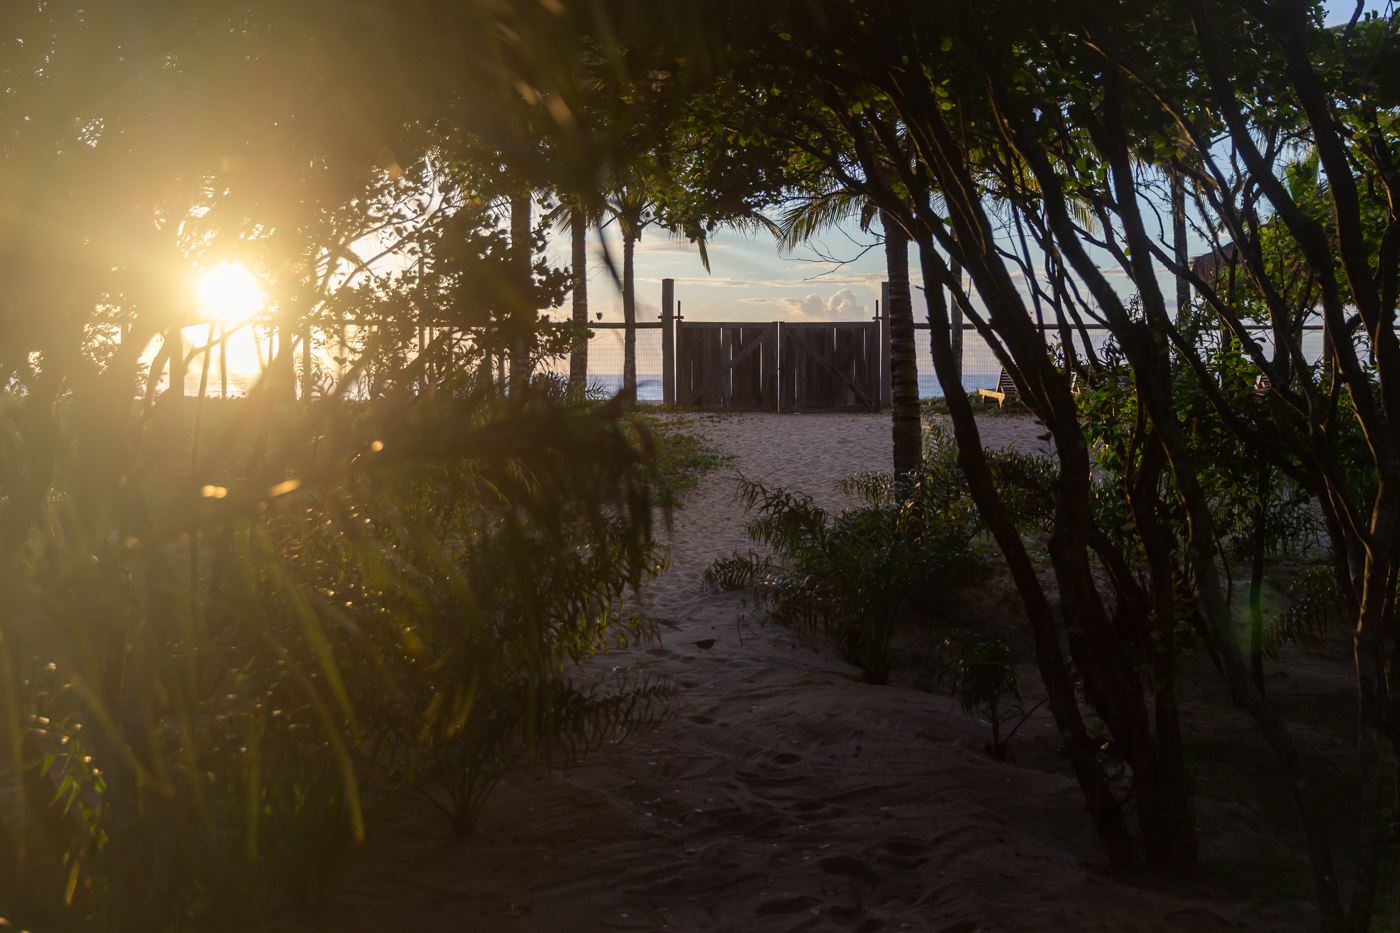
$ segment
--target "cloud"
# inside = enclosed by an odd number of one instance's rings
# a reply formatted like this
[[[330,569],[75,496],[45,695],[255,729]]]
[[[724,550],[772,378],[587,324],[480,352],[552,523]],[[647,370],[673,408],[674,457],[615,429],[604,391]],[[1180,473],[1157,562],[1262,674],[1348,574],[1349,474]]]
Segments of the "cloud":
[[[687,285],[724,288],[753,288],[756,283],[749,281],[719,276],[673,276],[677,287]],[[654,277],[646,280],[653,282],[660,282],[660,277]]]
[[[868,303],[862,302],[852,290],[844,288],[826,296],[810,293],[801,297],[753,297],[738,299],[737,303],[773,307],[777,318],[789,321],[861,320],[873,315],[873,308]]]
[[[880,284],[885,278],[884,273],[830,272],[805,276],[799,280],[791,280],[785,283],[793,287],[809,287],[813,284],[834,285],[859,285],[878,291]]]

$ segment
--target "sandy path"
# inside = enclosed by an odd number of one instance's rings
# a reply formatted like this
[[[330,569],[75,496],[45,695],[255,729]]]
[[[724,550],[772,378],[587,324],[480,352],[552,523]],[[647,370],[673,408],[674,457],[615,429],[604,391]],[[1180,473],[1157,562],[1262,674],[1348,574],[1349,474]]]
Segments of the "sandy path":
[[[840,480],[859,473],[890,469],[891,430],[888,415],[805,414],[800,416],[765,414],[722,415],[712,414],[686,416],[686,429],[704,438],[710,445],[734,458],[727,468],[713,473],[673,516],[671,569],[649,587],[643,604],[656,616],[677,619],[695,611],[729,614],[731,606],[703,591],[700,574],[717,558],[750,548],[743,531],[745,514],[734,496],[736,475],[806,493],[824,508],[837,509],[854,504],[836,488]],[[991,449],[1010,447],[1029,452],[1048,452],[1048,445],[1038,437],[1045,430],[1028,416],[1000,415],[984,417],[978,425],[985,445]]]
[[[476,838],[457,841],[433,815],[403,807],[380,832],[334,911],[330,929],[582,931],[595,930],[1190,930],[1284,928],[1265,911],[1197,886],[1176,892],[1127,884],[1106,876],[1074,783],[1064,771],[1049,722],[1038,715],[1014,747],[1015,763],[996,763],[981,750],[985,735],[950,700],[906,687],[864,685],[853,668],[773,627],[753,624],[742,596],[706,594],[699,576],[715,557],[745,548],[733,472],[807,491],[825,506],[844,504],[834,484],[843,476],[888,465],[888,418],[868,415],[701,415],[690,427],[735,458],[731,467],[714,472],[672,517],[673,568],[641,594],[642,605],[663,623],[660,646],[607,656],[605,663],[668,676],[679,689],[675,717],[654,732],[600,752],[567,773],[517,779],[492,798]],[[984,418],[989,445],[1037,446],[1029,418]],[[1015,611],[1004,598],[997,611]]]

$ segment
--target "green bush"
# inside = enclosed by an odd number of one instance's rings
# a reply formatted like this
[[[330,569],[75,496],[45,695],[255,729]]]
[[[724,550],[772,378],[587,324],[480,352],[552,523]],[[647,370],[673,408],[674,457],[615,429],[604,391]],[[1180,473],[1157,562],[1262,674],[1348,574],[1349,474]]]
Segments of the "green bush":
[[[765,581],[773,569],[771,561],[750,551],[718,558],[702,573],[703,581],[707,588],[717,592],[751,589]]]
[[[1266,620],[1265,649],[1269,657],[1276,660],[1280,650],[1285,644],[1324,641],[1329,631],[1339,631],[1348,616],[1344,598],[1339,587],[1334,569],[1326,565],[1314,565],[1292,575],[1284,589],[1285,604]]]
[[[335,890],[374,816],[405,791],[430,796],[465,830],[502,773],[522,760],[561,761],[652,723],[665,711],[664,683],[579,682],[575,665],[605,646],[648,638],[648,625],[619,611],[619,597],[662,565],[651,537],[653,470],[646,439],[611,406],[576,407],[546,400],[505,401],[465,387],[359,405],[332,399],[309,406],[275,407],[264,397],[225,403],[161,400],[139,411],[78,390],[54,401],[28,390],[0,398],[0,575],[0,877],[0,915],[34,928],[151,929],[246,928],[282,904],[318,902]]]
[[[1279,643],[1316,629],[1317,601],[1300,590],[1282,614],[1271,618],[1264,608],[1269,564],[1280,559],[1314,559],[1325,547],[1325,536],[1315,504],[1305,485],[1268,460],[1260,450],[1241,443],[1193,372],[1176,360],[1171,371],[1174,410],[1197,468],[1194,478],[1209,502],[1218,535],[1219,559],[1227,601],[1243,597],[1241,641],[1247,645],[1256,684],[1263,690],[1265,658],[1276,655]],[[1133,502],[1154,521],[1171,557],[1176,588],[1174,628],[1185,637],[1193,632],[1207,651],[1214,652],[1198,610],[1197,580],[1188,553],[1189,526],[1182,498],[1152,439],[1148,420],[1135,392],[1132,372],[1120,351],[1111,344],[1103,348],[1101,368],[1093,372],[1077,396],[1081,419],[1094,456],[1096,525],[1105,533],[1098,550],[1117,550],[1124,573],[1113,574],[1121,605],[1133,604],[1131,572],[1147,577],[1143,528],[1133,510]],[[1269,399],[1255,389],[1260,373],[1237,340],[1206,330],[1194,335],[1199,355],[1215,378],[1215,391],[1242,424],[1256,424],[1261,431],[1272,431]],[[1153,640],[1150,601],[1141,597],[1137,639],[1144,646]],[[1343,431],[1341,451],[1356,447],[1361,440]]]
[[[845,489],[866,503],[833,516],[815,505],[810,497],[744,480],[741,490],[747,506],[755,515],[746,528],[751,539],[773,550],[778,565],[761,590],[771,617],[778,622],[831,635],[845,656],[873,683],[885,683],[891,671],[891,641],[899,615],[912,599],[931,600],[957,583],[976,560],[969,546],[979,527],[956,464],[956,451],[945,433],[932,433],[921,469],[901,483],[883,474],[860,475],[846,482]],[[710,569],[714,579],[732,575],[732,567],[716,565]]]
[[[660,417],[646,412],[634,411],[629,418],[650,441],[649,451],[654,467],[655,491],[659,506],[673,507],[682,505],[686,495],[694,489],[705,474],[730,462],[732,457],[718,452],[701,438],[684,429],[692,423],[692,419],[672,417]]]
[[[958,700],[963,713],[971,718],[984,717],[992,734],[986,750],[999,760],[1004,759],[1010,742],[1036,707],[1026,711],[1022,703],[1012,650],[1004,640],[988,634],[956,628],[934,632],[934,645],[927,657],[922,679],[926,686],[943,690]]]

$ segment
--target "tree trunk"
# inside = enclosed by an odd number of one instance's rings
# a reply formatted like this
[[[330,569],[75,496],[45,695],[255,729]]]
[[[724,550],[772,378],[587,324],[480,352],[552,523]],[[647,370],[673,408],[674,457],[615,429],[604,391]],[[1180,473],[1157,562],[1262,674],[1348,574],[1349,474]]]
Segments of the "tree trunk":
[[[528,335],[534,324],[535,310],[532,306],[533,278],[531,270],[533,250],[531,240],[531,194],[527,191],[510,196],[510,237],[516,281],[511,291],[514,298],[513,306],[509,311],[510,321],[507,329],[510,345],[509,392],[512,397],[521,397],[528,386],[531,371]]]
[[[1086,692],[1132,771],[1140,827],[1148,860],[1162,865],[1194,850],[1189,824],[1166,818],[1184,792],[1176,776],[1163,768],[1147,704],[1139,656],[1119,638],[1108,615],[1090,557],[1089,543],[1095,529],[1091,515],[1091,459],[1068,382],[1047,354],[1044,341],[1005,265],[994,255],[968,247],[960,255],[987,306],[989,321],[1007,356],[1023,400],[1039,415],[1053,435],[1058,463],[1055,491],[1054,530],[1048,545],[1060,597],[1060,613],[1076,668],[1082,674]],[[940,151],[938,184],[947,201],[970,206],[951,214],[957,244],[992,242],[993,232],[967,164],[929,92],[929,142]],[[1123,815],[1115,800],[1103,799],[1103,778],[1096,762],[1091,770],[1086,761],[1076,767],[1102,837],[1114,858],[1136,862],[1135,851],[1121,847]],[[930,277],[929,264],[940,259],[921,242],[928,285],[955,285],[945,268]],[[1025,548],[1018,537],[1004,541],[997,535],[1005,557],[1019,561]],[[926,236],[943,227],[942,216],[929,216]],[[1051,619],[1046,634],[1037,633],[1037,640],[1059,636]],[[958,432],[960,452],[977,441]],[[1075,710],[1066,709],[1055,717],[1062,727]],[[1040,666],[1048,688],[1052,677],[1062,676]],[[929,287],[925,295],[942,299],[941,288]],[[939,381],[949,390],[940,364]],[[1035,594],[1026,586],[1022,599]],[[1028,616],[1037,614],[1027,603]]]
[[[636,355],[636,316],[634,256],[637,236],[625,228],[623,236],[623,314],[625,327],[624,332],[624,353],[621,396],[628,405],[635,403],[637,394]]]
[[[963,379],[964,367],[964,316],[962,307],[955,292],[950,298],[950,340],[956,376],[960,383]],[[950,271],[954,279],[961,284],[963,271],[961,264],[955,259],[950,257]]]
[[[905,477],[917,470],[921,459],[921,428],[908,256],[909,237],[894,218],[881,212],[887,269],[890,339],[891,399],[892,422],[893,466],[896,477]]]
[[[276,337],[276,353],[271,359],[272,373],[275,377],[270,387],[274,390],[274,397],[283,402],[292,403],[296,401],[295,330],[286,319],[280,319],[274,326]]]
[[[1317,805],[1289,729],[1254,687],[1226,605],[1225,590],[1216,561],[1215,521],[1195,463],[1188,450],[1174,405],[1163,335],[1172,327],[1166,303],[1156,282],[1145,224],[1136,209],[1136,196],[1129,193],[1132,166],[1120,124],[1100,125],[1097,142],[1108,158],[1114,192],[1120,206],[1123,229],[1147,321],[1135,322],[1084,246],[1071,219],[1061,183],[1043,150],[1029,142],[1024,130],[1032,118],[1022,112],[1011,120],[1013,136],[1028,140],[1022,150],[1039,184],[1051,228],[1067,259],[1103,311],[1133,372],[1137,397],[1150,418],[1156,440],[1162,446],[1187,515],[1185,551],[1196,574],[1201,608],[1223,664],[1223,672],[1231,699],[1248,712],[1277,756],[1280,775],[1287,783],[1301,817],[1319,905],[1326,924],[1342,916],[1325,815]]]
[[[1069,384],[1046,351],[1044,339],[1005,265],[994,255],[968,247],[960,255],[988,308],[989,322],[1007,356],[1021,396],[1052,432],[1058,464],[1054,496],[1054,521],[1048,549],[1060,598],[1060,615],[1075,666],[1082,676],[1087,698],[1106,725],[1121,755],[1131,768],[1138,805],[1137,818],[1148,860],[1162,865],[1170,859],[1169,852],[1191,852],[1193,844],[1174,835],[1185,828],[1179,822],[1159,817],[1182,789],[1173,787],[1173,776],[1161,768],[1138,654],[1119,637],[1106,609],[1089,552],[1094,529],[1090,480],[1092,463]],[[958,245],[992,241],[992,225],[983,211],[972,210],[952,218]],[[944,180],[949,198],[964,196],[969,203],[977,203],[972,178],[960,162]],[[956,283],[946,276],[933,280],[953,287]],[[929,217],[930,231],[940,219]],[[951,148],[951,136],[943,137]]]
[[[917,242],[924,279],[935,371],[948,403],[958,447],[959,464],[968,483],[971,496],[1003,554],[1028,616],[1037,665],[1047,692],[1047,702],[1085,799],[1092,821],[1111,860],[1119,864],[1134,864],[1138,850],[1121,808],[1099,764],[1099,743],[1090,737],[1082,717],[1050,605],[1024,543],[990,477],[990,471],[971,405],[959,379],[952,349],[948,308],[941,286],[945,280],[930,235],[922,232]]]
[[[1145,799],[1141,818],[1147,821],[1143,832],[1149,861],[1167,868],[1179,868],[1197,861],[1198,845],[1191,802],[1190,780],[1184,758],[1179,714],[1175,692],[1176,565],[1172,557],[1173,536],[1160,519],[1165,510],[1159,496],[1160,479],[1166,466],[1164,449],[1147,435],[1137,478],[1125,490],[1148,564],[1152,599],[1151,628],[1144,632],[1142,651],[1149,656],[1156,741],[1153,786],[1142,793]]]
[[[1186,269],[1190,266],[1187,236],[1185,179],[1181,173],[1169,169],[1174,261],[1179,268]],[[1189,279],[1183,275],[1177,275],[1176,280],[1176,321],[1179,328],[1185,326],[1189,315],[1191,287]]]
[[[181,329],[177,326],[173,326],[165,332],[164,340],[169,349],[169,372],[170,376],[167,394],[174,398],[183,398],[185,393],[185,385],[188,369],[185,357],[185,346]]]
[[[570,372],[569,379],[571,392],[581,396],[586,388],[588,365],[588,345],[586,328],[588,321],[587,268],[587,218],[580,199],[571,207],[570,220],[572,255],[572,270],[571,321],[577,331],[570,358]]]
[[[1256,491],[1257,500],[1253,532],[1251,574],[1249,588],[1250,660],[1251,674],[1256,688],[1262,696],[1265,692],[1263,661],[1264,651],[1264,633],[1262,599],[1265,566],[1266,520],[1265,498],[1267,494],[1268,468],[1261,454],[1258,471]]]

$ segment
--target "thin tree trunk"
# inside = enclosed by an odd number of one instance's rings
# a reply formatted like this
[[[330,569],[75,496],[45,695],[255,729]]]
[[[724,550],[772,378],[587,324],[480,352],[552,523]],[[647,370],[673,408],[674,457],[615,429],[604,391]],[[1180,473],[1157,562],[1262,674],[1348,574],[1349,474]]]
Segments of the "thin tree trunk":
[[[958,382],[962,383],[964,371],[964,314],[955,292],[950,299],[950,308],[951,344]],[[956,281],[961,282],[963,274],[961,263],[951,257],[949,263],[951,275]]]
[[[887,269],[890,337],[890,350],[893,466],[896,477],[907,476],[917,470],[921,459],[921,428],[908,256],[909,238],[893,217],[881,212]]]
[[[1266,520],[1265,499],[1267,492],[1268,469],[1261,455],[1257,477],[1256,496],[1258,497],[1254,519],[1251,572],[1249,596],[1250,650],[1251,674],[1256,688],[1262,695],[1265,691],[1263,663],[1264,647],[1262,596],[1265,562]]]
[[[1164,511],[1158,495],[1159,481],[1166,465],[1164,449],[1149,435],[1137,479],[1125,489],[1148,563],[1152,597],[1151,630],[1145,633],[1144,652],[1151,658],[1153,721],[1156,731],[1156,757],[1153,771],[1157,778],[1153,787],[1143,795],[1149,798],[1142,817],[1149,822],[1144,832],[1150,861],[1171,869],[1194,863],[1198,857],[1198,844],[1191,802],[1190,779],[1184,758],[1175,688],[1176,565],[1172,557],[1173,538],[1160,519]]]
[[[1280,776],[1286,781],[1301,817],[1323,923],[1339,927],[1344,922],[1325,814],[1317,805],[1290,731],[1252,684],[1226,605],[1225,590],[1216,562],[1215,522],[1193,458],[1189,455],[1173,405],[1171,385],[1161,336],[1170,325],[1165,302],[1151,270],[1146,229],[1127,189],[1132,170],[1120,126],[1110,129],[1100,126],[1099,148],[1107,153],[1124,226],[1124,238],[1131,249],[1148,324],[1134,325],[1120,299],[1086,251],[1072,223],[1059,179],[1042,150],[1030,144],[1022,149],[1040,185],[1054,234],[1067,258],[1104,311],[1134,374],[1137,398],[1150,417],[1157,440],[1162,445],[1188,517],[1186,550],[1196,574],[1201,604],[1212,640],[1216,641],[1230,698],[1249,713],[1278,758]],[[1022,135],[1029,118],[1023,114],[1013,121],[1013,134]]]
[[[533,281],[531,262],[533,251],[531,241],[531,194],[527,191],[510,196],[510,238],[517,280],[514,284],[514,307],[510,309],[510,323],[508,329],[510,344],[509,393],[513,397],[519,397],[527,390],[531,368],[528,353],[528,335],[533,326],[534,310],[531,299]]]
[[[1321,355],[1320,359],[1322,370],[1320,384],[1326,392],[1336,371],[1334,360],[1334,338],[1328,318],[1324,315],[1323,320]]]
[[[1106,611],[1089,554],[1089,541],[1095,530],[1090,509],[1091,462],[1073,395],[1045,351],[1044,342],[1004,264],[994,256],[969,248],[961,256],[987,305],[991,323],[1016,369],[1013,375],[1024,399],[1052,431],[1059,465],[1055,491],[1054,531],[1048,545],[1061,602],[1061,614],[1076,667],[1082,673],[1087,694],[1131,768],[1139,803],[1138,821],[1149,860],[1159,864],[1173,857],[1168,853],[1190,851],[1178,834],[1190,827],[1160,817],[1176,792],[1173,776],[1162,769],[1137,657],[1118,637]],[[930,93],[930,144],[944,156],[936,160],[941,190],[949,201],[972,206],[951,214],[958,243],[989,242],[994,237],[969,170]],[[1116,844],[1104,823],[1122,825],[1122,813],[1115,802],[1095,801],[1100,791],[1090,771],[1090,781],[1080,780],[1092,807],[1104,807],[1095,817],[1106,846]],[[923,249],[927,280],[956,286],[945,271],[934,279],[927,275],[929,261],[938,261],[934,252]],[[1005,557],[1025,550],[1020,540],[1001,542]],[[1136,861],[1134,851],[1109,849],[1116,858]],[[958,434],[960,451],[976,441]],[[941,298],[941,289],[928,288],[925,294]],[[929,234],[942,218],[929,218]]]
[[[930,236],[924,232],[917,241],[924,282],[936,374],[947,400],[957,442],[959,464],[968,483],[972,498],[1003,554],[1026,611],[1031,630],[1037,665],[1047,692],[1047,703],[1067,752],[1093,822],[1112,862],[1132,865],[1137,859],[1137,848],[1121,808],[1099,764],[1099,745],[1089,735],[1079,708],[1050,605],[1024,543],[990,477],[990,471],[971,405],[958,377],[952,349],[948,306],[942,290],[941,259],[937,256]]]
[[[571,392],[581,396],[586,387],[588,364],[588,343],[585,329],[588,322],[587,267],[587,218],[580,199],[571,207],[570,222],[572,253],[572,310],[571,321],[578,332],[571,352],[569,381]]]
[[[188,369],[185,357],[185,347],[181,329],[177,326],[173,326],[165,332],[164,340],[169,348],[169,370],[170,376],[167,394],[174,398],[183,398],[185,393],[185,383]]]
[[[1187,238],[1185,178],[1181,173],[1168,169],[1170,184],[1170,195],[1172,222],[1174,260],[1178,267],[1184,269],[1189,268],[1189,252]],[[1178,328],[1186,324],[1190,306],[1191,285],[1189,280],[1183,275],[1178,275],[1175,280],[1176,288],[1176,319]]]
[[[961,256],[989,309],[990,321],[1015,368],[1012,374],[1024,400],[1046,424],[1054,438],[1058,468],[1055,484],[1053,532],[1047,545],[1060,597],[1060,614],[1076,669],[1080,671],[1089,701],[1103,719],[1122,756],[1130,766],[1139,803],[1138,818],[1149,860],[1162,863],[1172,851],[1190,851],[1179,839],[1158,837],[1184,828],[1178,822],[1158,818],[1159,808],[1173,797],[1172,778],[1158,767],[1158,751],[1138,657],[1117,635],[1100,594],[1089,548],[1094,529],[1091,505],[1091,464],[1087,443],[1079,426],[1077,406],[1067,383],[1046,352],[1044,339],[1005,267],[998,258],[969,248]],[[991,224],[981,211],[953,218],[959,243],[991,241]],[[971,201],[975,185],[961,164],[946,179]]]
[[[636,316],[634,256],[637,236],[625,229],[623,248],[623,288],[624,348],[622,397],[627,404],[635,403],[637,395],[636,355]]]
[[[273,359],[275,379],[272,386],[275,390],[275,397],[290,404],[296,402],[296,376],[294,347],[295,343],[294,335],[295,331],[285,320],[279,320],[274,326],[276,337],[276,353]]]
[[[495,385],[495,362],[497,350],[488,343],[477,369],[477,379],[483,391],[490,390],[490,394],[497,395],[502,391],[502,387]],[[449,345],[448,350],[448,371],[451,367],[451,349]]]

